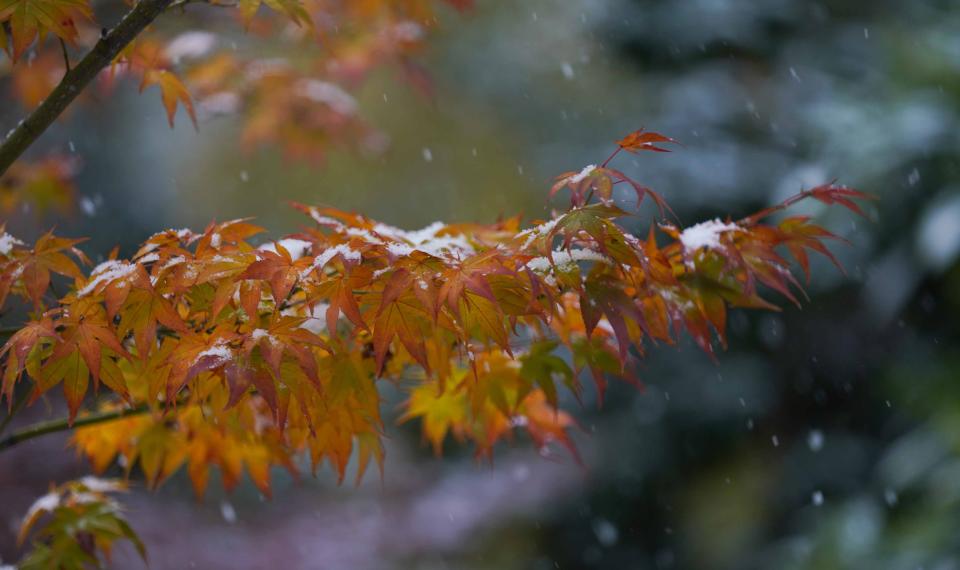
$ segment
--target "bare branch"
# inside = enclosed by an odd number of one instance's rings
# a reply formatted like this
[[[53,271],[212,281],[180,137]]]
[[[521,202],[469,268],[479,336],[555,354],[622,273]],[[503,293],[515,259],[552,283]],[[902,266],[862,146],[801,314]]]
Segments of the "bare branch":
[[[150,407],[146,403],[133,408],[114,410],[91,414],[77,418],[71,426],[67,417],[38,423],[19,430],[0,440],[0,453],[18,444],[47,434],[71,430],[75,428],[103,423],[130,416],[141,415],[150,411]]]
[[[108,66],[121,51],[163,12],[175,0],[140,0],[125,16],[115,28],[103,35],[90,52],[74,67],[68,71],[49,97],[9,134],[0,146],[0,177],[4,174],[8,169],[32,144],[66,109],[69,105],[97,75],[103,69]]]

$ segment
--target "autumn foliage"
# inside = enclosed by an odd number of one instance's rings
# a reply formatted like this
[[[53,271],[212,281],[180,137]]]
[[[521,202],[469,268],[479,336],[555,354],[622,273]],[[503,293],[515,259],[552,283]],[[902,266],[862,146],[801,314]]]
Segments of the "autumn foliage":
[[[0,347],[0,394],[10,412],[47,394],[62,393],[73,428],[71,444],[100,474],[119,464],[154,487],[183,467],[201,498],[216,467],[227,490],[237,486],[245,471],[264,495],[270,495],[271,468],[279,466],[296,475],[304,455],[315,472],[327,464],[342,482],[354,457],[358,482],[373,464],[383,473],[386,428],[379,386],[391,382],[409,395],[397,420],[419,422],[425,441],[440,455],[448,438],[472,445],[478,458],[492,458],[498,443],[522,434],[545,452],[558,444],[577,460],[574,418],[560,406],[562,390],[581,398],[586,378],[602,403],[609,378],[640,384],[636,366],[647,350],[689,336],[711,357],[726,341],[727,310],[734,308],[777,309],[776,299],[797,303],[803,291],[791,263],[809,278],[809,252],[833,258],[825,243],[836,237],[804,216],[771,217],[804,198],[843,206],[859,214],[863,194],[830,182],[746,218],[680,226],[663,197],[614,166],[619,153],[668,152],[677,141],[643,128],[622,138],[605,161],[562,173],[548,191],[570,199],[567,207],[531,224],[513,216],[491,224],[438,222],[413,232],[330,207],[295,204],[308,225],[298,233],[270,239],[249,219],[214,222],[201,231],[173,229],[150,236],[129,260],[113,254],[93,268],[79,241],[47,233],[30,245],[0,229],[0,307],[20,302],[29,316]],[[101,92],[110,92],[123,77],[132,77],[142,91],[157,87],[171,127],[181,107],[195,126],[211,115],[241,112],[243,148],[277,144],[291,157],[317,161],[335,144],[370,150],[378,139],[349,92],[376,66],[390,61],[424,93],[430,86],[413,58],[434,18],[435,3],[424,0],[343,2],[283,0],[208,1],[213,6],[230,8],[239,25],[262,42],[291,42],[303,55],[294,62],[240,55],[218,44],[214,35],[196,31],[172,38],[150,30],[128,44],[99,77]],[[121,483],[90,478],[53,488],[26,516],[21,541],[35,528],[35,547],[23,567],[86,567],[120,538],[138,542],[109,493],[124,490]],[[87,0],[0,0],[0,43],[16,65],[30,48],[38,52],[31,67],[13,66],[15,92],[23,106],[36,107],[57,83],[60,45],[39,41],[51,34],[71,46],[93,46],[98,33]],[[76,162],[56,156],[15,164],[0,180],[0,209],[9,213],[26,199],[42,205],[69,205]],[[649,203],[660,221],[637,233],[638,211]],[[450,0],[460,10],[470,3]],[[168,9],[186,9],[182,0]]]
[[[601,400],[608,375],[635,381],[636,362],[651,345],[674,343],[683,331],[712,356],[716,342],[724,344],[728,307],[775,308],[762,288],[796,303],[800,285],[789,269],[786,252],[807,272],[809,250],[831,256],[823,243],[834,236],[802,216],[766,223],[778,206],[736,222],[710,221],[683,229],[664,220],[639,237],[618,223],[630,215],[612,202],[611,188],[623,182],[634,190],[638,206],[648,199],[663,211],[667,206],[659,195],[607,165],[560,175],[552,191],[569,188],[572,206],[550,219],[525,228],[517,217],[489,225],[436,223],[418,231],[405,231],[336,208],[294,205],[313,221],[311,227],[274,241],[256,237],[262,230],[246,219],[211,224],[202,231],[171,230],[151,236],[131,259],[110,259],[85,272],[77,241],[46,235],[31,247],[4,233],[0,296],[17,295],[32,307],[35,317],[9,338],[0,353],[4,360],[2,392],[10,405],[19,382],[31,381],[31,400],[53,389],[62,390],[73,421],[90,392],[100,392],[100,409],[146,406],[150,412],[75,432],[72,443],[102,472],[121,455],[128,471],[138,467],[150,484],[157,484],[185,464],[198,495],[208,486],[208,467],[218,466],[228,489],[236,484],[245,468],[262,492],[269,494],[269,468],[275,464],[296,472],[295,456],[306,451],[315,469],[327,461],[342,479],[353,451],[358,452],[360,477],[371,460],[383,469],[383,428],[377,382],[399,383],[411,392],[401,419],[420,419],[425,437],[439,453],[447,434],[474,444],[478,456],[490,456],[497,442],[523,431],[541,447],[557,442],[576,454],[569,433],[574,420],[557,406],[560,389],[581,394],[581,370],[592,377]],[[828,184],[800,195],[857,209],[850,200],[863,194]],[[72,289],[60,299],[50,297],[51,274],[68,277]],[[636,133],[618,143],[625,150],[644,149]]]

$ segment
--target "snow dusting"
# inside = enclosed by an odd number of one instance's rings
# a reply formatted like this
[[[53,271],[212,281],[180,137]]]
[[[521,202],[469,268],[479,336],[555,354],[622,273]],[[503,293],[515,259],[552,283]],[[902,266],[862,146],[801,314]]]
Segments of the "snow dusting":
[[[214,359],[219,363],[225,362],[233,358],[233,354],[230,348],[225,341],[222,340],[217,342],[214,346],[203,351],[198,354],[193,363],[196,364],[205,358],[210,358]]]
[[[352,249],[348,244],[340,244],[329,248],[317,255],[312,265],[301,273],[301,278],[305,277],[311,273],[316,269],[321,269],[337,255],[341,255],[345,260],[358,262],[361,261],[362,257],[360,252]]]
[[[389,244],[387,248],[392,254],[400,256],[409,254],[416,250],[438,257],[446,254],[472,255],[475,251],[464,235],[437,235],[448,226],[442,222],[437,221],[420,230],[408,231],[383,224],[378,224],[373,228],[376,233],[402,243]]]
[[[103,493],[120,491],[124,489],[123,485],[119,482],[115,480],[104,479],[92,476],[85,476],[80,479],[80,483],[90,491]]]
[[[597,168],[595,164],[590,164],[585,167],[578,173],[567,178],[567,182],[570,184],[578,184],[592,174]]]
[[[0,232],[0,254],[5,255],[9,255],[15,245],[23,245],[22,241],[5,232]]]
[[[24,520],[29,520],[37,513],[42,511],[51,512],[57,508],[60,504],[60,495],[56,492],[49,492],[36,500],[31,506],[25,515]]]
[[[742,229],[737,225],[732,223],[723,223],[718,219],[714,219],[686,228],[680,235],[680,240],[686,250],[693,251],[703,248],[720,248],[720,237],[724,232],[735,231]]]
[[[527,249],[536,240],[549,234],[560,220],[562,218],[557,218],[523,231],[518,234],[517,237],[522,237],[526,236],[527,238],[521,247],[521,249]]]
[[[277,248],[278,244],[286,250],[287,250],[293,260],[297,260],[305,255],[307,250],[312,246],[311,242],[293,238],[286,238],[275,242],[261,245],[258,250],[265,251],[270,251],[274,253],[278,253]]]
[[[559,250],[552,252],[553,264],[550,261],[547,257],[538,257],[531,260],[527,263],[527,267],[534,271],[545,273],[550,271],[554,265],[558,267],[567,266],[580,261],[596,261],[610,263],[609,258],[595,251],[584,249],[573,249],[569,250]]]
[[[136,269],[136,265],[115,260],[108,260],[98,265],[91,273],[91,280],[82,288],[76,293],[79,298],[89,294],[102,284],[107,284],[130,277]]]

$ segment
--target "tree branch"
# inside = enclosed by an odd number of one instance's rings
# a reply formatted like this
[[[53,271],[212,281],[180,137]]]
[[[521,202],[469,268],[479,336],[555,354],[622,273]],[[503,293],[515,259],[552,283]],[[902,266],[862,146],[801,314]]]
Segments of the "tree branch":
[[[63,418],[37,423],[17,431],[0,440],[0,453],[18,444],[47,434],[65,431],[81,427],[103,423],[130,416],[141,415],[150,411],[150,407],[146,403],[133,408],[115,410],[90,414],[85,416],[76,418],[71,426],[67,418]]]
[[[124,17],[114,29],[103,35],[90,52],[75,66],[67,72],[59,84],[43,103],[38,107],[11,132],[0,146],[0,177],[65,110],[69,105],[97,75],[100,71],[109,65],[119,53],[167,8],[175,0],[140,0]]]

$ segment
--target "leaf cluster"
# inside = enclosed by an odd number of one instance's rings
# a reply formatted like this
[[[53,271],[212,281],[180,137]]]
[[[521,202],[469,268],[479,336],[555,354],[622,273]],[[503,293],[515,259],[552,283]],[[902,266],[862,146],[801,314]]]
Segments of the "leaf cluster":
[[[13,293],[33,307],[33,317],[0,348],[3,368],[2,394],[11,402],[18,383],[29,377],[32,400],[56,387],[62,390],[73,422],[90,391],[104,386],[112,396],[106,407],[146,406],[150,413],[76,430],[72,443],[102,472],[119,456],[129,470],[138,466],[150,484],[157,484],[185,464],[198,494],[206,489],[210,467],[218,467],[228,488],[237,484],[244,468],[267,495],[271,465],[297,472],[296,456],[306,452],[315,470],[327,461],[342,480],[352,453],[358,453],[360,478],[371,459],[382,469],[384,427],[378,383],[390,382],[410,391],[401,420],[420,419],[425,439],[439,452],[447,435],[474,443],[478,456],[490,457],[498,442],[524,432],[541,448],[558,443],[577,455],[569,432],[576,424],[560,407],[562,390],[580,398],[583,375],[592,378],[601,401],[610,375],[638,384],[635,368],[649,346],[674,343],[685,332],[709,355],[726,343],[727,310],[732,307],[777,309],[769,294],[799,303],[802,287],[791,271],[790,257],[807,274],[811,250],[831,257],[824,242],[835,237],[806,217],[790,216],[768,223],[783,204],[735,222],[709,221],[682,229],[664,220],[637,236],[623,225],[630,217],[604,188],[622,182],[668,211],[661,197],[607,165],[562,174],[552,192],[568,187],[572,195],[570,208],[525,229],[517,217],[490,224],[436,224],[411,232],[333,208],[295,204],[314,224],[275,241],[252,242],[262,230],[246,219],[212,223],[202,231],[170,230],[151,236],[129,260],[112,257],[86,273],[73,261],[86,262],[75,241],[46,235],[31,248],[5,233],[0,250],[0,300]],[[787,206],[804,197],[860,210],[850,199],[868,196],[830,183],[786,201]],[[58,299],[48,293],[52,273],[72,281],[69,291]],[[656,134],[642,131],[618,145],[627,151]]]
[[[126,491],[126,484],[121,481],[85,477],[53,488],[30,507],[21,524],[18,539],[21,544],[32,534],[33,538],[31,552],[18,563],[20,570],[44,570],[52,568],[67,570],[80,570],[103,567],[103,560],[109,560],[113,544],[119,540],[128,540],[133,544],[142,558],[147,560],[144,546],[123,516],[121,506],[107,494]]]

